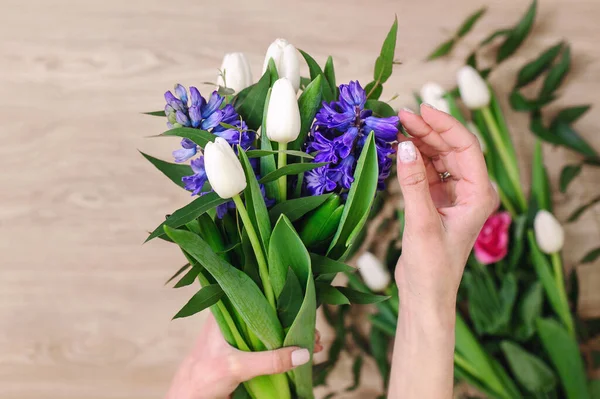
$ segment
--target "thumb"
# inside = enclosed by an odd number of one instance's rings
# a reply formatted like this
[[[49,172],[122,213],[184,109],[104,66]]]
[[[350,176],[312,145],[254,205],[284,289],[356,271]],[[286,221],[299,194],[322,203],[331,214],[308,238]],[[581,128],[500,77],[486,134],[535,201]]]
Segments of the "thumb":
[[[233,374],[237,376],[241,382],[246,381],[261,375],[280,374],[289,371],[295,367],[305,364],[310,361],[311,356],[309,350],[297,347],[286,347],[277,350],[257,352],[251,352],[237,351],[233,357],[231,366]]]
[[[419,151],[415,146],[412,141],[403,141],[398,144],[397,165],[397,171],[398,179],[405,202],[405,213],[407,230],[416,227],[420,230],[439,224],[439,217],[431,196],[427,174],[423,159]]]

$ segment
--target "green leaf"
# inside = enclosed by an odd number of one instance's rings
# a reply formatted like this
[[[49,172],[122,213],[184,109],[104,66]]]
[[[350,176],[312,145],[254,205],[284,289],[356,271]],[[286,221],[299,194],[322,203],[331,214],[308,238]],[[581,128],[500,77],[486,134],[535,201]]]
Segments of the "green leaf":
[[[369,337],[369,345],[371,350],[371,354],[375,360],[378,370],[384,381],[384,391],[387,386],[389,381],[390,369],[391,367],[388,361],[388,354],[389,342],[382,332],[376,329],[371,329]]]
[[[260,127],[262,120],[267,94],[271,85],[271,74],[268,68],[257,83],[243,90],[234,98],[233,103],[235,108],[238,113],[246,123],[249,129],[256,130]]]
[[[300,81],[300,89],[303,90],[309,85],[312,80],[309,78],[301,76]]]
[[[206,269],[215,279],[242,319],[256,336],[260,339],[267,349],[275,349],[281,347],[283,342],[283,331],[274,309],[270,305],[260,289],[249,276],[237,269],[214,253],[208,244],[198,236],[190,232],[165,227],[167,235]]]
[[[429,61],[439,58],[446,55],[450,53],[454,46],[456,42],[454,38],[452,38],[442,43],[437,47],[427,56],[426,60]]]
[[[174,136],[178,137],[187,138],[191,140],[199,146],[203,148],[209,142],[214,142],[217,136],[204,130],[184,127],[170,129],[164,132],[157,137],[168,136]]]
[[[537,331],[543,346],[558,374],[565,392],[568,399],[583,399],[590,398],[587,386],[587,380],[583,360],[579,351],[578,343],[566,330],[563,326],[553,319],[538,319],[537,324]]]
[[[246,203],[246,207],[251,220],[259,234],[265,250],[268,248],[268,244],[271,232],[271,224],[267,208],[258,182],[251,164],[244,151],[240,148],[238,148],[238,153],[245,175],[247,183],[247,187],[244,191],[244,198]]]
[[[552,212],[552,192],[546,168],[544,163],[542,146],[540,140],[536,140],[532,165],[531,195],[535,198],[536,204],[538,209],[536,210],[543,209]]]
[[[279,219],[280,215],[285,214],[289,220],[294,221],[298,220],[307,213],[318,207],[326,201],[333,193],[323,194],[324,195],[305,197],[288,200],[277,204],[269,211],[270,219],[273,223]]]
[[[397,113],[388,103],[377,100],[367,100],[364,108],[372,110],[375,115],[379,117],[386,117],[397,116]]]
[[[331,286],[329,283],[321,282],[316,282],[315,286],[317,294],[317,302],[330,305],[349,305],[350,303],[349,299],[335,287]]]
[[[475,69],[478,70],[477,65],[477,55],[476,51],[473,51],[467,58],[465,61],[465,64],[470,66]],[[447,93],[445,94],[449,94],[451,93]]]
[[[178,270],[175,274],[170,277],[165,283],[165,285],[169,284],[172,281],[179,276],[189,268],[191,267],[191,263],[187,263],[179,269]]]
[[[591,263],[593,262],[600,257],[600,247],[599,247],[590,251],[580,260],[579,264]]]
[[[518,48],[523,42],[531,30],[534,22],[537,8],[537,0],[533,0],[530,7],[526,13],[516,26],[513,27],[508,33],[507,37],[499,49],[496,58],[497,63],[499,63],[510,57]]]
[[[591,399],[595,399],[600,398],[600,379],[594,379],[589,381],[589,389],[590,397]]]
[[[540,98],[550,96],[560,85],[564,79],[569,70],[570,66],[570,47],[567,45],[564,50],[561,58],[559,62],[551,68],[546,77],[539,95]]]
[[[510,102],[511,106],[514,110],[519,111],[525,112],[537,110],[541,108],[551,102],[555,100],[555,97],[550,95],[540,99],[536,100],[531,100],[524,97],[521,93],[517,91],[513,91],[510,95]]]
[[[367,94],[367,98],[370,99],[377,100],[381,96],[383,89],[383,87],[379,82],[373,81],[366,85],[364,89]]]
[[[551,123],[551,127],[556,125],[559,121],[568,124],[572,124],[587,112],[591,107],[591,105],[584,105],[582,106],[576,106],[563,109],[556,115]]]
[[[484,46],[490,43],[498,37],[507,36],[510,34],[511,30],[509,29],[501,29],[494,32],[487,37],[483,40],[481,41],[480,46]]]
[[[541,114],[538,110],[531,113],[530,122],[530,129],[536,136],[545,141],[553,144],[560,145],[564,145],[561,139],[551,132],[544,124],[542,120]]]
[[[181,187],[184,187],[185,185],[182,181],[182,177],[187,176],[194,174],[190,166],[189,165],[175,164],[167,162],[151,156],[140,151],[140,153],[160,171],[172,181]]]
[[[160,111],[143,112],[143,114],[153,116],[166,117],[164,110],[158,110]]]
[[[268,252],[269,274],[275,296],[278,297],[281,293],[285,283],[289,267],[291,267],[301,281],[303,287],[306,283],[306,278],[302,279],[303,268],[306,264],[310,264],[310,258],[308,253],[301,240],[297,234],[290,221],[285,215],[281,215],[277,221],[270,239]]]
[[[327,162],[323,162],[319,163],[303,163],[289,164],[277,169],[274,171],[261,178],[259,182],[263,184],[277,180],[280,177],[286,175],[295,175],[301,173],[324,166],[330,164]]]
[[[585,156],[595,158],[600,155],[580,136],[573,130],[571,126],[559,120],[552,128],[552,132],[557,138],[561,144],[572,149]]]
[[[307,53],[302,50],[298,49],[304,58],[309,68],[310,73],[310,77],[313,82],[317,77],[321,76],[321,84],[322,96],[323,100],[328,102],[333,101],[334,96],[332,87],[329,84],[320,67],[316,61]]]
[[[541,317],[543,302],[543,289],[542,284],[538,281],[534,281],[525,293],[519,302],[518,308],[519,322],[516,335],[520,338],[518,339],[525,341],[531,338],[535,332],[535,323],[538,318]]]
[[[334,93],[334,100],[337,100],[338,96],[337,90],[338,91],[335,74],[335,71],[333,61],[333,57],[329,56],[326,62],[324,69],[324,75],[330,87]]]
[[[277,309],[278,315],[284,329],[286,329],[292,325],[301,307],[303,299],[303,291],[299,281],[292,269],[288,267],[285,283],[277,300]]]
[[[380,54],[375,63],[374,74],[374,80],[382,84],[388,80],[392,73],[394,60],[398,25],[397,18],[396,16],[394,22],[381,48]]]
[[[301,149],[306,140],[306,137],[311,127],[316,114],[321,106],[322,95],[322,91],[324,87],[324,79],[322,75],[318,75],[306,88],[299,97],[298,101],[298,105],[300,112],[301,124],[300,133],[296,140],[295,140],[288,145],[288,148],[297,150]]]
[[[351,245],[353,240],[363,227],[367,219],[375,196],[377,185],[378,167],[377,154],[374,141],[374,134],[372,131],[367,139],[358,161],[354,174],[354,181],[351,186],[350,189],[339,226],[328,250],[328,256],[334,259],[340,259]]]
[[[462,37],[466,35],[470,31],[474,25],[485,13],[487,9],[486,7],[482,7],[474,13],[469,16],[463,23],[459,28],[456,34],[457,37]]]
[[[342,294],[348,298],[351,303],[358,304],[369,304],[378,303],[386,300],[390,298],[389,296],[379,295],[374,294],[360,291],[345,287],[336,287]]]
[[[581,172],[582,168],[582,164],[578,164],[574,165],[566,165],[562,170],[560,175],[559,184],[559,188],[561,193],[566,193],[568,187],[572,180],[578,176]]]
[[[356,269],[344,263],[314,253],[310,253],[311,260],[313,272],[315,276],[325,274],[333,274],[342,272],[349,273],[353,273]]]
[[[579,218],[586,210],[600,202],[600,196],[597,196],[587,203],[583,205],[578,208],[571,214],[567,220],[568,223],[574,222],[578,220]]]
[[[363,357],[359,355],[355,359],[352,366],[353,382],[353,384],[347,388],[346,387],[346,391],[354,391],[359,387],[360,383],[360,379],[363,361]]]
[[[222,199],[216,193],[212,192],[197,198],[193,201],[185,206],[177,210],[156,228],[152,232],[145,241],[145,243],[156,237],[159,237],[165,234],[163,227],[167,226],[173,228],[177,228],[185,224],[194,220],[204,213],[230,200],[228,199]]]
[[[278,150],[265,150],[262,149],[258,150],[250,150],[246,151],[247,158],[259,158],[271,155],[282,153],[289,155],[310,159],[315,159],[312,155],[301,151],[289,150],[284,151]]]
[[[188,286],[195,282],[196,279],[200,273],[202,269],[199,265],[194,265],[174,286],[173,288],[179,288],[183,287]]]
[[[548,69],[560,52],[564,44],[563,42],[560,42],[546,50],[542,53],[534,60],[522,67],[517,76],[516,88],[522,87],[530,83],[536,79],[547,69]]]
[[[174,319],[187,317],[195,314],[217,303],[221,299],[224,294],[224,292],[218,284],[211,284],[200,289],[183,307],[173,318]]]
[[[512,373],[520,384],[528,391],[532,393],[543,394],[552,392],[557,384],[556,377],[550,368],[539,358],[526,351],[518,345],[510,341],[504,340],[499,344],[502,350],[512,371]]]

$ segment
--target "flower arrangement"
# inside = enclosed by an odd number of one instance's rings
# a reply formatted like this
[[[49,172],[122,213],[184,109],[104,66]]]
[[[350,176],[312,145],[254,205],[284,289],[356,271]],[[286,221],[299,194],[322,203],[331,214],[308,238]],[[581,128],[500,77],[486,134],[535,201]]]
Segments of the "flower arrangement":
[[[330,285],[336,273],[352,270],[344,261],[354,249],[353,245],[367,219],[377,192],[383,189],[392,164],[392,145],[397,139],[399,119],[388,105],[378,100],[383,85],[392,73],[397,26],[395,21],[385,40],[374,69],[374,80],[363,88],[357,80],[337,86],[332,58],[328,59],[323,70],[307,52],[300,51],[310,70],[310,78],[301,78],[299,51],[284,39],[277,39],[268,49],[261,78],[254,83],[247,58],[239,52],[225,55],[215,90],[205,97],[194,85],[187,88],[179,84],[165,94],[165,110],[148,113],[166,118],[168,130],[159,136],[181,137],[180,146],[172,152],[175,164],[142,154],[174,183],[191,193],[193,201],[173,212],[151,232],[147,240],[159,238],[179,246],[188,261],[169,281],[178,278],[175,288],[199,281],[201,288],[174,317],[188,317],[209,307],[227,342],[242,351],[258,351],[293,345],[313,350],[317,305],[334,299],[340,303],[375,303],[386,297]],[[289,374],[258,377],[238,388],[255,398],[313,398],[311,363],[296,368]]]
[[[553,46],[519,70],[509,101],[514,111],[530,111],[530,129],[538,137],[533,154],[531,185],[528,198],[521,183],[522,173],[518,166],[515,148],[499,102],[487,78],[497,65],[512,55],[526,38],[535,20],[537,2],[533,1],[523,18],[512,28],[495,32],[480,45],[484,47],[500,36],[505,37],[497,52],[495,64],[486,69],[477,68],[477,50],[471,54],[457,74],[457,88],[447,90],[433,82],[425,84],[417,98],[451,114],[465,125],[480,139],[490,174],[501,199],[500,209],[486,222],[478,237],[466,268],[459,293],[456,324],[455,377],[491,398],[553,397],[592,398],[600,393],[600,380],[588,381],[584,359],[578,344],[587,338],[587,324],[576,316],[577,290],[568,288],[576,283],[576,275],[565,281],[561,252],[564,244],[564,229],[552,212],[551,187],[544,165],[541,140],[579,152],[583,159],[580,164],[567,166],[562,172],[558,186],[563,193],[582,165],[597,166],[600,155],[569,126],[590,106],[572,107],[560,110],[547,128],[541,117],[543,108],[557,97],[556,92],[569,69],[570,52],[567,43]],[[325,307],[327,318],[339,333],[337,347],[344,347],[355,356],[355,377],[359,375],[363,353],[374,357],[386,387],[390,367],[386,348],[395,334],[399,307],[397,289],[389,277],[401,252],[403,213],[386,204],[399,202],[394,192],[387,192],[388,199],[374,218],[370,239],[362,245],[363,249],[377,250],[378,257],[368,251],[356,257],[359,274],[348,273],[349,287],[385,293],[392,299],[377,304],[377,312],[369,317],[371,324],[369,334],[340,308],[336,314]],[[438,47],[429,58],[445,56],[484,14],[483,8],[470,16],[452,39]],[[536,80],[542,80],[537,100],[526,99],[520,90]],[[339,353],[336,349],[330,353],[329,363],[321,368],[322,382]],[[576,210],[568,221],[576,220],[598,198]],[[594,248],[581,261],[590,262],[600,256],[599,248]],[[345,346],[349,336],[355,346]]]

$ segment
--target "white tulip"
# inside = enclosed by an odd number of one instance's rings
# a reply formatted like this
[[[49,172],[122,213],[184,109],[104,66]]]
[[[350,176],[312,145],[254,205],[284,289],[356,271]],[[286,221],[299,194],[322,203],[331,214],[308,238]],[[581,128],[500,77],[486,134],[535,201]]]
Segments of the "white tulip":
[[[457,80],[462,100],[469,109],[477,109],[485,107],[489,105],[491,99],[491,95],[486,82],[475,69],[468,65],[462,67],[457,74]]]
[[[446,113],[450,113],[450,108],[448,103],[444,96],[446,93],[442,86],[434,82],[428,82],[422,86],[420,93],[421,98],[423,102],[431,105],[441,111]]]
[[[485,142],[481,136],[481,134],[479,130],[475,124],[471,121],[467,121],[466,124],[467,129],[474,135],[475,135],[479,142],[480,146],[481,149],[483,153],[486,153],[487,149],[486,143]]]
[[[534,230],[537,243],[541,251],[547,254],[551,254],[560,251],[564,244],[564,232],[563,228],[559,222],[554,216],[553,214],[545,210],[539,210],[534,219]]]
[[[373,254],[369,252],[365,252],[357,258],[357,268],[365,284],[374,292],[380,292],[386,289],[390,285],[391,279],[390,273],[380,260]]]
[[[281,78],[286,77],[290,82],[296,92],[300,85],[300,63],[297,51],[295,47],[284,39],[276,39],[269,47],[266,54],[263,67],[263,74],[267,70],[270,58],[273,58],[279,77]]]
[[[207,143],[204,150],[204,161],[206,174],[212,188],[220,197],[226,199],[237,195],[246,188],[247,183],[243,169],[237,157],[229,143],[223,138],[217,137],[214,143],[212,142]]]
[[[300,113],[295,91],[290,82],[287,78],[280,78],[273,85],[267,111],[266,124],[266,133],[268,138],[279,143],[288,143],[295,140],[299,135],[301,124],[300,117]]]
[[[217,81],[217,85],[233,89],[236,93],[253,84],[251,69],[248,61],[245,55],[239,51],[234,53],[229,53],[224,56],[221,68],[221,72],[225,75],[225,81],[222,75],[219,75]]]

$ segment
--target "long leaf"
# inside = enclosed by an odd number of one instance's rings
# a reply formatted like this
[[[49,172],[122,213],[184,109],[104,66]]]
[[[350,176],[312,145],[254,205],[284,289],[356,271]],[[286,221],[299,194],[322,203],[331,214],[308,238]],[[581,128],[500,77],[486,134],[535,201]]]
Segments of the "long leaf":
[[[338,96],[337,89],[338,91],[337,86],[333,61],[333,57],[329,56],[326,62],[324,69],[324,75],[329,85],[332,89],[334,96],[334,100],[337,100]]]
[[[317,196],[311,196],[288,200],[277,204],[271,209],[269,213],[272,223],[275,223],[279,219],[280,215],[285,214],[288,219],[292,221],[295,221],[299,219],[307,213],[315,209],[325,202],[332,194],[330,193]]]
[[[313,159],[315,158],[311,155],[301,151],[289,150],[284,151],[278,150],[267,150],[262,149],[258,150],[250,150],[246,151],[247,158],[261,158],[266,156],[273,155],[281,153],[285,153],[285,154],[309,159]]]
[[[300,111],[301,125],[299,136],[287,146],[290,150],[300,150],[305,142],[306,141],[306,137],[311,127],[316,114],[321,106],[322,94],[324,79],[323,75],[318,75],[305,89],[298,99],[298,106]]]
[[[572,399],[589,399],[589,395],[584,364],[576,340],[556,321],[552,319],[538,319],[537,324],[537,330],[543,346],[558,373],[567,398]]]
[[[367,139],[364,147],[358,161],[354,175],[354,181],[351,186],[338,229],[330,245],[327,255],[334,259],[340,259],[346,251],[352,245],[352,240],[363,227],[369,214],[375,196],[377,185],[378,167],[377,154],[374,141],[374,133],[371,133]]]
[[[527,12],[515,27],[510,30],[506,39],[500,47],[498,51],[496,59],[497,63],[502,62],[513,54],[523,42],[531,30],[534,22],[537,8],[537,0],[533,0]]]
[[[234,106],[236,110],[246,123],[249,128],[253,130],[258,130],[259,126],[261,125],[266,98],[269,89],[271,85],[271,73],[269,69],[267,69],[258,82],[240,92],[234,101]]]
[[[204,130],[191,128],[187,127],[180,127],[171,129],[164,132],[157,137],[166,136],[174,136],[179,137],[186,138],[191,140],[199,146],[203,147],[209,142],[214,142],[216,137],[215,135]]]
[[[542,312],[543,298],[544,291],[542,285],[539,281],[535,281],[524,294],[522,298],[519,302],[518,312],[519,318],[519,322],[515,336],[516,335],[519,340],[525,341],[531,338],[535,332],[535,322],[540,317]]]
[[[378,82],[382,84],[386,82],[392,74],[395,52],[398,23],[396,16],[394,22],[383,43],[380,54],[375,63],[374,74],[374,81]]]
[[[164,235],[163,227],[167,226],[173,228],[177,228],[185,224],[194,220],[204,213],[230,200],[228,199],[223,199],[213,192],[197,198],[187,205],[177,210],[155,229],[153,231],[145,241],[146,242],[156,237]]]
[[[249,216],[256,230],[258,231],[265,250],[267,249],[271,231],[271,224],[266,206],[260,187],[248,158],[243,150],[239,149],[239,156],[245,175],[247,183],[247,187],[244,191],[244,197]]]
[[[168,279],[165,283],[165,285],[169,284],[172,281],[179,276],[189,268],[191,267],[191,263],[187,263],[180,268],[179,268],[177,272]]]
[[[173,318],[174,319],[187,317],[200,312],[205,309],[217,303],[225,293],[218,284],[211,284],[200,289]]]
[[[559,112],[557,114],[554,118],[551,124],[551,130],[558,122],[562,122],[568,124],[572,124],[585,114],[591,107],[591,105],[584,105],[580,106],[576,106],[563,109]]]
[[[472,28],[479,19],[484,15],[487,10],[487,7],[483,7],[478,10],[469,16],[462,24],[459,28],[456,34],[457,37],[462,37],[466,35]]]
[[[321,76],[321,84],[322,96],[323,100],[328,102],[333,101],[334,96],[333,89],[329,84],[325,77],[323,72],[317,62],[307,53],[300,49],[298,50],[304,58],[308,66],[310,74],[310,78],[313,82],[317,77]]]
[[[387,103],[382,101],[376,100],[367,100],[364,108],[372,110],[375,115],[381,117],[386,117],[397,116],[397,112]]]
[[[499,344],[517,381],[528,391],[535,394],[543,394],[552,392],[557,383],[555,375],[552,371],[541,359],[526,351],[518,345],[512,342],[505,340]]]
[[[593,148],[575,131],[572,128],[569,124],[559,121],[553,125],[551,129],[553,134],[555,135],[562,145],[566,146],[576,151],[585,156],[592,158],[597,158],[599,155],[597,151]]]
[[[190,166],[189,165],[175,164],[167,162],[151,156],[140,151],[140,153],[160,171],[172,181],[180,187],[184,187],[185,185],[182,181],[182,177],[194,174]]]
[[[580,260],[579,264],[591,263],[593,262],[600,257],[600,247],[599,247],[590,251]]]
[[[251,278],[225,261],[212,251],[208,244],[198,236],[190,232],[182,230],[177,230],[165,227],[166,232],[168,236],[195,259],[213,276],[235,308],[238,313],[250,329],[265,345],[269,349],[275,349],[281,347],[283,342],[283,331],[274,309],[270,306],[263,293]]]
[[[442,57],[450,53],[455,45],[456,41],[454,38],[451,38],[438,45],[427,57],[426,60],[429,61]]]
[[[346,264],[329,258],[325,256],[319,255],[314,253],[310,253],[311,260],[313,272],[315,275],[341,273],[351,273],[357,270],[356,269]]]
[[[143,112],[143,114],[153,116],[165,117],[166,115],[164,110],[161,110],[157,111]]]
[[[324,166],[330,164],[326,162],[322,162],[320,163],[303,163],[289,164],[282,167],[262,177],[259,182],[263,184],[277,180],[280,177],[286,175],[293,175],[301,173]]]
[[[543,209],[552,212],[552,194],[549,179],[546,168],[544,164],[543,153],[542,146],[540,140],[536,140],[536,141],[532,166],[531,194],[535,199],[538,209]]]
[[[559,189],[561,193],[566,193],[568,187],[572,180],[576,178],[581,172],[582,168],[582,164],[577,164],[575,165],[567,165],[562,169],[559,180]]]
[[[277,300],[277,309],[278,315],[284,329],[290,327],[293,323],[301,307],[303,299],[303,290],[297,277],[291,268],[288,268],[286,280],[280,295]]]
[[[329,283],[317,282],[315,284],[317,296],[318,303],[333,305],[349,305],[350,303],[349,299],[341,292],[337,288],[332,286]]]
[[[542,88],[538,97],[542,98],[550,96],[560,85],[564,79],[569,70],[570,66],[570,47],[567,45],[564,50],[561,58],[559,62],[554,66],[550,70],[544,81]]]
[[[518,74],[516,88],[523,87],[536,79],[547,69],[548,69],[560,52],[564,44],[562,41],[546,50],[534,60],[522,67]]]
[[[600,203],[600,196],[597,196],[587,203],[583,205],[578,208],[571,214],[567,220],[569,223],[577,221],[582,214],[590,208],[594,206],[598,203]]]
[[[188,286],[194,283],[199,274],[201,273],[202,267],[200,266],[196,263],[174,286],[173,288],[179,288],[183,287]]]
[[[386,300],[390,298],[389,296],[379,295],[373,294],[368,292],[364,292],[345,287],[336,287],[342,294],[348,298],[351,303],[358,304],[369,304],[378,303]]]

